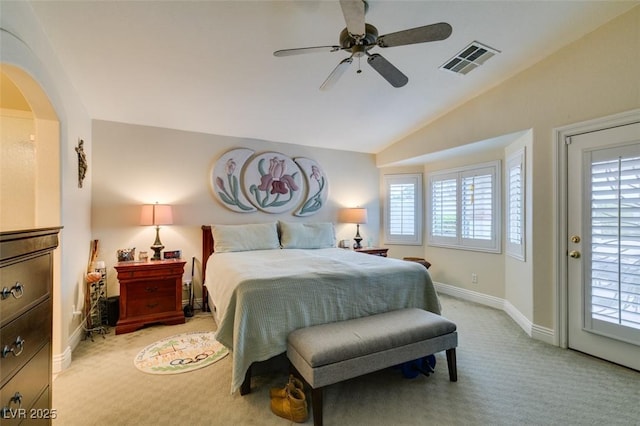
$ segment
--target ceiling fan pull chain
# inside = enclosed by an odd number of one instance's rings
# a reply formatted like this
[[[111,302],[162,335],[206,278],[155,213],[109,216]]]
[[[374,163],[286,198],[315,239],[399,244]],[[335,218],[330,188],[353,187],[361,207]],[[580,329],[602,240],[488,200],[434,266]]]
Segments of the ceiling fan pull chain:
[[[359,75],[362,71],[360,66],[361,62],[360,61],[361,57],[358,57],[358,68],[357,72]]]

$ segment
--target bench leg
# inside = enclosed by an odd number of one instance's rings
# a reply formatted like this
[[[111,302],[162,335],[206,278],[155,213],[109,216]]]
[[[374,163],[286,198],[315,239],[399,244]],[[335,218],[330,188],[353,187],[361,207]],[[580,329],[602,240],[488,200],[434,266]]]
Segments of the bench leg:
[[[251,365],[250,365],[246,372],[244,380],[240,388],[240,395],[245,395],[250,393],[251,391],[251,374],[252,376],[251,369]]]
[[[446,350],[446,354],[450,381],[455,382],[457,381],[457,373],[456,356],[456,352],[455,348],[451,348]]]
[[[323,417],[322,413],[323,405],[323,388],[311,389],[312,402],[312,406],[313,418],[314,426],[322,426],[323,422]]]

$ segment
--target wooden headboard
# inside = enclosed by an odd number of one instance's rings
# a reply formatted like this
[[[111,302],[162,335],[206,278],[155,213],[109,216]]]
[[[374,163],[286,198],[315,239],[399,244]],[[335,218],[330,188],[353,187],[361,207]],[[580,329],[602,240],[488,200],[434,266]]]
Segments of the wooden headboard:
[[[202,233],[202,285],[203,311],[207,312],[209,311],[208,300],[208,292],[205,283],[206,275],[206,271],[207,261],[209,257],[214,251],[214,241],[210,225],[201,225]]]

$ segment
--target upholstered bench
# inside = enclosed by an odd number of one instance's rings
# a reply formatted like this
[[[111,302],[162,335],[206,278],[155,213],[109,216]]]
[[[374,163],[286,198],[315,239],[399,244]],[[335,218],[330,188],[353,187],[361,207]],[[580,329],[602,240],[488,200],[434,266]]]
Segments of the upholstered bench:
[[[311,388],[314,425],[322,425],[322,391],[325,386],[433,354],[445,350],[446,354],[450,381],[457,381],[456,355],[457,339],[456,325],[443,317],[421,309],[407,308],[359,318],[303,328],[291,332],[288,337],[287,355],[292,366]]]

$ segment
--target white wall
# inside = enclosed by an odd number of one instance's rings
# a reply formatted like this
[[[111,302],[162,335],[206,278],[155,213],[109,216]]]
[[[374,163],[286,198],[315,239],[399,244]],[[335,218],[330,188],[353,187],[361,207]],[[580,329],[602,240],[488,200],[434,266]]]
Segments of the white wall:
[[[162,227],[160,235],[166,250],[182,250],[183,257],[189,261],[194,255],[197,259],[196,268],[196,295],[200,295],[201,239],[201,225],[218,223],[225,224],[253,223],[279,220],[316,222],[321,221],[336,222],[338,208],[360,206],[368,208],[369,222],[360,229],[365,242],[370,238],[374,244],[378,242],[378,231],[380,227],[379,173],[373,155],[300,146],[259,140],[204,134],[95,120],[93,124],[93,153],[92,220],[93,238],[98,239],[100,249],[99,258],[107,263],[108,296],[120,294],[115,271],[116,249],[135,247],[152,253],[149,247],[154,242],[155,232],[153,227],[138,226],[140,206],[146,203],[167,203],[174,206],[174,225]],[[238,213],[225,208],[212,194],[211,171],[218,158],[228,150],[241,147],[253,149],[257,153],[273,151],[292,157],[306,157],[317,161],[326,173],[329,189],[327,204],[317,214],[304,218],[295,217],[292,213],[270,214],[262,212]],[[337,239],[352,239],[355,234],[355,225],[336,224]],[[190,262],[185,269],[185,278],[190,276]]]
[[[533,129],[533,140],[528,154],[533,159],[531,164],[532,188],[530,246],[533,296],[532,303],[533,324],[552,330],[556,327],[556,285],[554,272],[558,258],[555,249],[555,217],[557,208],[554,198],[554,160],[553,129],[565,125],[634,109],[640,107],[640,5],[506,81],[453,110],[378,154],[375,161],[381,167],[410,159],[527,129]],[[457,269],[468,262],[478,262],[477,267],[484,267],[483,256],[471,259],[461,251],[446,254],[425,248],[425,256],[435,260],[434,273],[442,269],[442,280],[456,280]],[[486,290],[504,298],[505,286]],[[503,278],[505,269],[503,265],[498,272]],[[482,279],[479,274],[479,288]]]
[[[72,317],[72,309],[78,289],[83,286],[91,234],[90,223],[91,145],[89,138],[91,122],[82,103],[59,63],[28,2],[3,2],[0,17],[1,40],[0,57],[4,69],[13,66],[24,72],[24,77],[17,73],[12,73],[12,81],[20,80],[19,88],[28,92],[43,90],[54,110],[36,124],[36,133],[40,142],[46,145],[41,154],[46,156],[49,173],[55,174],[57,178],[37,183],[38,197],[46,201],[37,207],[36,226],[62,225],[59,248],[54,255],[54,303],[53,340],[54,372],[63,368],[71,361],[71,339],[76,337],[71,335],[78,329],[79,320]],[[74,149],[79,138],[85,138],[85,148],[89,161],[89,170],[84,190],[77,187],[77,158]],[[40,104],[31,106],[34,111],[41,111],[47,108]],[[28,100],[37,98],[25,95]]]

